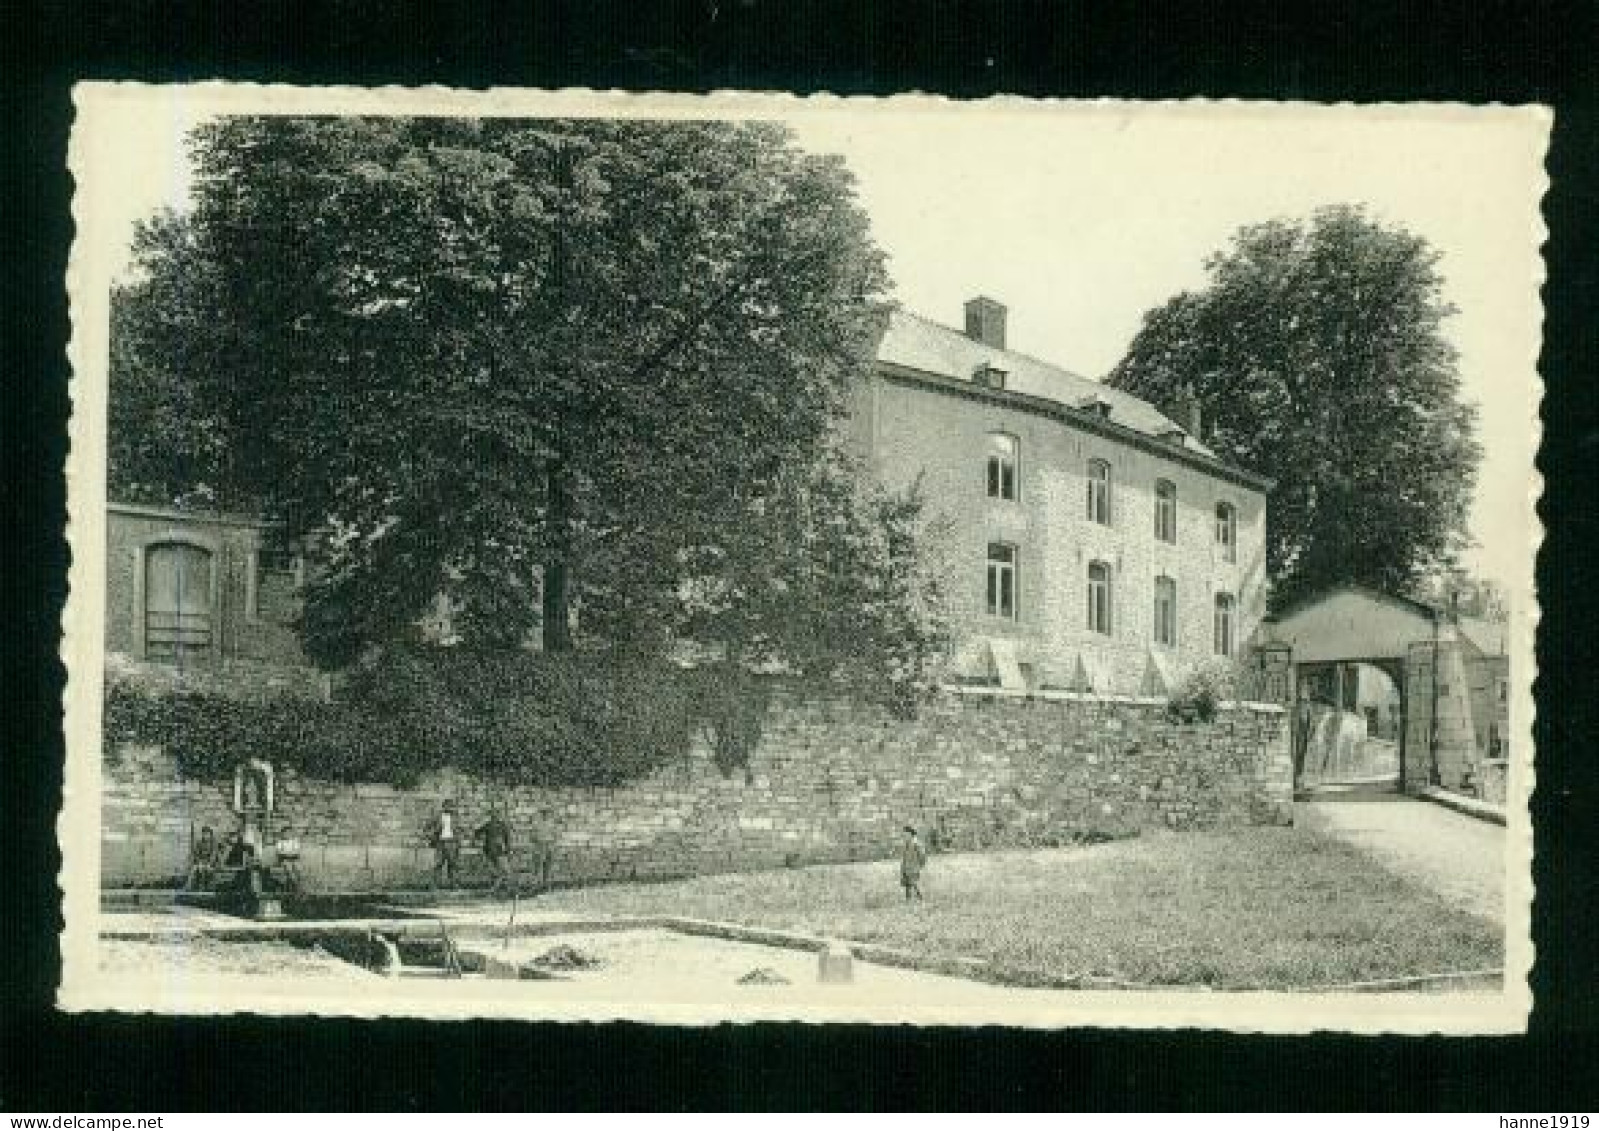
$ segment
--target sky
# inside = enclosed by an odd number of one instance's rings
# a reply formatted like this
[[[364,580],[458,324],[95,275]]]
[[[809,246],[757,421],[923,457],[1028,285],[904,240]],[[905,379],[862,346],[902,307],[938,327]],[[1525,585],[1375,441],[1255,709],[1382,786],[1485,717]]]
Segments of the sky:
[[[745,101],[737,113],[785,119],[805,149],[841,155],[853,172],[878,243],[887,253],[897,301],[923,315],[958,327],[965,299],[984,293],[1009,307],[1009,345],[1090,377],[1102,377],[1122,355],[1146,311],[1205,282],[1204,261],[1242,225],[1277,217],[1301,217],[1328,203],[1363,203],[1375,219],[1419,233],[1442,252],[1443,297],[1460,310],[1444,329],[1459,351],[1464,398],[1479,405],[1479,439],[1486,451],[1472,507],[1469,567],[1517,592],[1529,588],[1534,540],[1532,458],[1536,447],[1539,221],[1546,120],[1528,111],[1435,107],[1276,107],[1259,104],[995,103],[783,99]],[[83,234],[102,250],[104,270],[114,277],[127,272],[127,244],[136,221],[164,206],[184,206],[188,191],[187,130],[219,107],[180,88],[146,88],[141,96],[95,107],[95,119],[74,144],[96,176],[83,190],[94,221]],[[667,112],[703,115],[705,104],[681,98]]]

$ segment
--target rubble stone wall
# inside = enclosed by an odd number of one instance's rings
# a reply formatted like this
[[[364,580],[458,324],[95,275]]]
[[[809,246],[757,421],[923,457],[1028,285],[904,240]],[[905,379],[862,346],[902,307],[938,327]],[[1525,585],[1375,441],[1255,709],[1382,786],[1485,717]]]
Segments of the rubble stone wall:
[[[292,823],[303,846],[302,870],[310,887],[348,891],[414,887],[425,883],[433,860],[423,833],[442,800],[453,798],[466,831],[484,821],[491,803],[507,808],[522,861],[534,846],[548,846],[555,881],[662,878],[890,857],[904,825],[916,825],[936,851],[1063,844],[1086,837],[1126,835],[1156,827],[1180,830],[1292,821],[1292,771],[1286,716],[1276,705],[1226,705],[1211,723],[1172,721],[1162,700],[1050,693],[1014,695],[987,689],[950,690],[909,722],[847,698],[821,698],[782,688],[775,692],[748,772],[722,776],[705,747],[642,780],[615,789],[511,789],[457,772],[434,775],[415,788],[321,782],[281,772],[276,786],[278,820]],[[164,884],[183,874],[191,840],[207,824],[220,836],[234,827],[230,783],[182,781],[167,750],[131,746],[107,752],[102,792],[102,882],[108,887]],[[484,876],[482,860],[469,850],[464,863],[468,883]]]

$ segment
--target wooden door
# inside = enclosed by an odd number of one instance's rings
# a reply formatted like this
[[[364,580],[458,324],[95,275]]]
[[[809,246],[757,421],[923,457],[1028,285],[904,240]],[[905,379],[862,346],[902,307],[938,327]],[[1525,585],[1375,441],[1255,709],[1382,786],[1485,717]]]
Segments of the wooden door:
[[[184,543],[167,543],[150,547],[146,554],[145,571],[145,641],[147,659],[172,662],[209,653],[213,640],[213,555],[204,548]]]

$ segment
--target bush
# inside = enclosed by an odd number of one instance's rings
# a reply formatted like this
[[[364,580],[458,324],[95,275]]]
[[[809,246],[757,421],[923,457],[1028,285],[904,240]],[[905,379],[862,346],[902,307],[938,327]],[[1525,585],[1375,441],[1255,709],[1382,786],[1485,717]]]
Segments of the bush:
[[[1168,715],[1174,720],[1187,723],[1196,721],[1209,722],[1213,720],[1221,702],[1235,698],[1237,683],[1236,674],[1231,664],[1216,662],[1198,667],[1191,671],[1169,698],[1167,706]]]
[[[184,778],[212,781],[228,778],[237,764],[251,757],[263,757],[312,777],[335,781],[387,781],[403,785],[413,784],[428,767],[392,720],[344,703],[323,704],[287,699],[267,703],[245,702],[207,693],[153,695],[113,684],[105,697],[104,732],[107,750],[125,742],[163,746],[173,757]]]
[[[668,667],[603,656],[416,649],[392,653],[354,673],[341,699],[330,704],[284,699],[269,703],[243,702],[211,694],[185,693],[154,696],[115,684],[108,690],[105,714],[106,748],[129,742],[162,745],[173,755],[183,776],[201,780],[223,780],[243,760],[259,756],[317,779],[346,782],[373,781],[411,787],[427,772],[450,766],[509,783],[539,786],[615,786],[687,755],[702,707],[686,673]]]

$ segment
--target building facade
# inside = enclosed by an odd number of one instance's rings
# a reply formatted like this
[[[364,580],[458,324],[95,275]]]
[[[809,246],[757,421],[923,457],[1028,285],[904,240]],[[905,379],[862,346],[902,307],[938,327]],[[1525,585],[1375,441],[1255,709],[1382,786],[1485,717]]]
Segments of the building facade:
[[[1167,693],[1196,665],[1239,656],[1265,610],[1266,479],[1218,460],[1199,440],[1196,419],[1183,426],[1138,398],[1006,348],[1004,306],[980,297],[967,304],[964,332],[897,310],[887,312],[873,375],[859,391],[851,416],[851,441],[885,485],[899,489],[919,479],[931,514],[941,525],[958,637],[952,672],[957,680],[1023,688],[1157,695]]]
[[[848,427],[851,441],[883,483],[899,488],[919,478],[942,537],[958,639],[951,674],[955,681],[1027,688],[1161,695],[1199,663],[1239,656],[1264,611],[1266,480],[1220,461],[1199,440],[1194,420],[1185,428],[1141,400],[1005,348],[1005,308],[990,299],[969,302],[965,333],[897,310],[886,312],[874,370],[856,392]],[[271,527],[248,516],[194,513],[114,503],[108,509],[107,652],[118,659],[196,669],[246,665],[310,669],[295,639],[304,557],[276,541]]]
[[[136,668],[147,675],[165,670],[184,673],[188,683],[201,685],[224,676],[229,689],[257,685],[263,693],[292,685],[296,689],[325,694],[325,683],[303,654],[296,631],[305,558],[280,541],[270,525],[250,516],[214,512],[200,513],[111,501],[107,508],[105,647],[108,666],[117,671]]]

